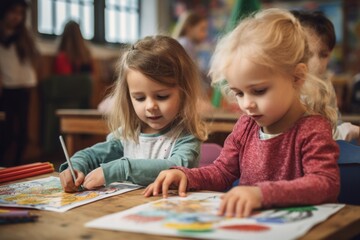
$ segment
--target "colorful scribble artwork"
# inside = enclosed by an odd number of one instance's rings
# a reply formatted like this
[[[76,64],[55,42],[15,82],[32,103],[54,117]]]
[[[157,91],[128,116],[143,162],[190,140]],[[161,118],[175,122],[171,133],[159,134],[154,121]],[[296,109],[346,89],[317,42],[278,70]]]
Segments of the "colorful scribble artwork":
[[[61,186],[60,179],[57,177],[50,177],[46,178],[30,181],[0,186],[0,206],[13,207],[23,207],[60,212],[64,212],[72,208],[76,207],[108,197],[134,190],[139,188],[141,186],[125,183],[114,183],[107,187],[104,187],[96,190],[86,191],[82,191],[75,193],[65,193]]]
[[[142,233],[190,238],[213,239],[242,239],[246,240],[261,239],[294,239],[301,236],[318,223],[325,220],[344,206],[340,204],[328,204],[313,206],[305,206],[265,210],[257,211],[248,218],[228,218],[217,215],[221,193],[190,193],[187,198],[171,197],[135,207],[125,211],[113,214],[97,219],[86,224],[87,227],[122,231],[139,232],[140,228]]]

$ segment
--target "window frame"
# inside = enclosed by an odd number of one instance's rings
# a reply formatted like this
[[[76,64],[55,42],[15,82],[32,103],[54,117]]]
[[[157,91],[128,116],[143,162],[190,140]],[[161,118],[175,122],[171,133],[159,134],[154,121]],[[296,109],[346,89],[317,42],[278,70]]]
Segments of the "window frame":
[[[110,42],[106,41],[105,36],[105,0],[94,0],[94,34],[93,38],[86,40],[91,42],[106,45],[124,45],[131,44],[128,42]],[[41,38],[46,39],[53,40],[57,38],[62,35],[60,35],[43,33],[39,32],[38,25],[39,14],[38,11],[38,0],[36,0],[31,3],[32,23],[33,29]],[[138,0],[138,28],[137,30],[138,36],[140,39],[141,27],[141,0]]]

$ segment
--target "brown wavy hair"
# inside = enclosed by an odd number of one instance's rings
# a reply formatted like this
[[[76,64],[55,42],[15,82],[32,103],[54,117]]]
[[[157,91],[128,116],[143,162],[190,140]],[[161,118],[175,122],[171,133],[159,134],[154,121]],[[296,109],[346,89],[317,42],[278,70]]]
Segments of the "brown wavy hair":
[[[114,107],[110,113],[108,119],[109,127],[116,137],[127,139],[131,139],[137,142],[141,127],[141,121],[136,114],[131,102],[127,81],[127,74],[129,69],[141,72],[145,76],[163,85],[171,87],[178,87],[180,90],[180,98],[181,100],[179,114],[173,122],[175,129],[174,134],[179,134],[184,131],[193,135],[197,138],[202,141],[206,140],[207,136],[206,128],[197,108],[201,95],[200,76],[196,66],[180,44],[173,38],[165,36],[150,36],[138,41],[126,51],[121,57],[118,66],[118,77],[112,94],[115,99]],[[118,130],[121,126],[121,132]]]

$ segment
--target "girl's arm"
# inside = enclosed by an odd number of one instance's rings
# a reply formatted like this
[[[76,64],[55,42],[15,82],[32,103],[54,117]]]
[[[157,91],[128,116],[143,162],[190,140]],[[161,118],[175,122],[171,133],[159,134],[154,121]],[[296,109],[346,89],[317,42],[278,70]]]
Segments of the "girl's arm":
[[[120,140],[114,139],[110,136],[106,142],[99,143],[89,148],[79,151],[73,155],[70,159],[74,167],[74,168],[78,170],[86,175],[93,170],[101,166],[101,164],[110,162],[116,159],[120,159],[123,155],[123,147]],[[60,167],[60,172],[61,172],[68,168],[68,164],[65,161]]]
[[[302,156],[302,163],[304,176],[290,181],[263,182],[258,184],[262,192],[263,198],[263,207],[284,206],[304,204],[319,204],[329,202],[337,202],[337,198],[340,186],[339,171],[337,161],[339,154],[339,149],[336,143],[332,138],[332,134],[328,123],[324,121],[317,123],[317,127],[309,130],[309,134],[302,142],[301,152]]]
[[[118,160],[102,164],[101,166],[105,177],[106,185],[116,181],[129,181],[141,185],[147,185],[153,182],[160,172],[173,166],[194,167],[198,166],[198,162],[200,153],[200,141],[192,135],[187,135],[179,138],[176,142],[170,157],[167,159],[130,159],[126,157],[123,157]]]
[[[213,164],[204,167],[192,169],[181,168],[177,168],[185,173],[188,181],[187,190],[193,191],[200,190],[225,191],[231,187],[234,181],[240,178],[240,163],[242,148],[242,141],[246,141],[244,137],[253,126],[249,123],[249,118],[241,117],[236,124],[231,134],[227,138],[224,143],[224,147],[221,152],[219,157],[215,160]]]

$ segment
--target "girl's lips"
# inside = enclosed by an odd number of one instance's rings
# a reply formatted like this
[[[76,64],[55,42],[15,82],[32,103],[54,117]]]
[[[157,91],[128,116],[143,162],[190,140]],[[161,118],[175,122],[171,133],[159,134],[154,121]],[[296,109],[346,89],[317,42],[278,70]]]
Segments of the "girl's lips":
[[[161,118],[161,116],[153,116],[151,117],[147,117],[148,119],[153,120],[157,120]]]
[[[259,120],[263,115],[250,115],[252,116],[249,116],[255,120]]]

